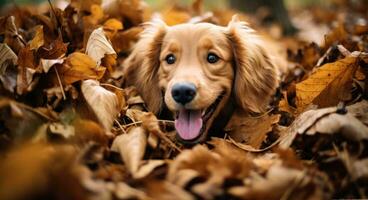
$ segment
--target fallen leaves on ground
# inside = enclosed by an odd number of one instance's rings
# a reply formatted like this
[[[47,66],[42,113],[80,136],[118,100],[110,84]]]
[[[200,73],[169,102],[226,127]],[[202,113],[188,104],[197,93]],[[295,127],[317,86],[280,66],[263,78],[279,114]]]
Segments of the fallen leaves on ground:
[[[307,199],[366,198],[368,194],[368,101],[368,42],[367,35],[368,31],[366,5],[357,6],[344,1],[334,2],[334,11],[324,8],[303,8],[303,14],[297,10],[290,14],[299,27],[306,27],[298,33],[304,37],[285,37],[273,33],[286,49],[280,55],[288,55],[288,59],[281,68],[290,70],[283,77],[282,83],[266,113],[235,113],[225,129],[222,138],[212,138],[206,142],[189,148],[176,140],[173,120],[160,118],[152,113],[146,111],[145,103],[134,87],[121,88],[123,77],[122,63],[136,43],[143,29],[139,24],[159,15],[168,25],[204,22],[226,25],[236,11],[225,7],[207,12],[201,0],[193,1],[191,5],[167,5],[154,14],[143,0],[76,0],[59,8],[57,3],[38,6],[9,8],[0,18],[0,152],[0,199],[16,200],[21,199],[225,199]],[[277,25],[272,23],[270,27],[259,26],[265,18],[262,13],[255,16],[239,13],[240,17],[265,34],[269,30],[277,30]],[[308,15],[308,27],[301,19]],[[324,41],[308,42],[316,38],[325,38]],[[318,30],[311,35],[309,30]]]

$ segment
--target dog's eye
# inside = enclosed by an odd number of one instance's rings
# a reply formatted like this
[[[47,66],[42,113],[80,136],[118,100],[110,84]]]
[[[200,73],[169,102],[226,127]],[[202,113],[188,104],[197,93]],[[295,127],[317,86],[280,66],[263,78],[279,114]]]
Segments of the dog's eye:
[[[212,53],[209,53],[207,56],[207,61],[212,64],[216,63],[219,59],[219,58],[216,54]]]
[[[174,64],[176,60],[176,57],[172,54],[168,54],[170,55],[167,55],[165,59],[167,63],[171,65],[172,64]]]

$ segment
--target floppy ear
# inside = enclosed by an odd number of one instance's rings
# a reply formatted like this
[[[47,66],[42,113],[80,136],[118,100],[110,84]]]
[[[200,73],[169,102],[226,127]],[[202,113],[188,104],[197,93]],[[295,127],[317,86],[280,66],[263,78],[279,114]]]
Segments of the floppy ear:
[[[242,109],[255,112],[263,112],[270,99],[271,96],[274,92],[278,85],[278,74],[277,70],[271,61],[269,56],[261,42],[255,33],[255,31],[248,27],[245,22],[240,22],[236,16],[233,17],[227,28],[227,35],[232,46],[235,68],[234,94],[237,103]]]
[[[125,85],[132,85],[136,86],[147,106],[149,111],[154,113],[158,113],[162,107],[163,100],[161,91],[158,85],[157,73],[160,63],[159,57],[161,50],[162,41],[164,37],[166,32],[167,26],[162,20],[156,19],[157,20],[144,24],[145,30],[141,33],[141,37],[135,46],[132,52],[127,59],[123,62],[124,67]]]

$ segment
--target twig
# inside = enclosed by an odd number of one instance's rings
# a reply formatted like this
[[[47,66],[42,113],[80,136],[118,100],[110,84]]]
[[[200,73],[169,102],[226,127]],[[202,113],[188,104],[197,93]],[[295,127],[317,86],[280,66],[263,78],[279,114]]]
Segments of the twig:
[[[51,0],[48,0],[48,2],[50,6],[52,12],[57,22],[57,26],[58,32],[59,37],[62,38],[62,34],[61,29],[62,29],[62,25],[58,18],[57,19],[56,13],[53,6],[51,2]]]
[[[63,96],[63,99],[66,100],[66,97],[63,86],[61,82],[61,80],[57,70],[55,66],[54,65],[54,69],[56,73],[59,85]]]
[[[119,90],[123,91],[123,89],[118,87],[111,84],[104,83],[100,83],[100,86],[105,86],[113,88]]]
[[[137,122],[133,122],[122,126],[124,128],[125,128],[129,127],[133,125],[141,124],[144,122],[142,121],[135,121]],[[173,124],[176,122],[169,120],[157,120],[158,122],[169,123]]]
[[[251,118],[261,118],[270,113],[275,109],[273,108],[272,108],[267,111],[263,113],[260,113],[260,115],[254,116],[248,116]]]
[[[115,122],[119,127],[122,131],[123,132],[125,133],[123,134],[127,134],[127,133],[120,123],[119,122],[119,121],[115,119],[114,122],[115,120]]]

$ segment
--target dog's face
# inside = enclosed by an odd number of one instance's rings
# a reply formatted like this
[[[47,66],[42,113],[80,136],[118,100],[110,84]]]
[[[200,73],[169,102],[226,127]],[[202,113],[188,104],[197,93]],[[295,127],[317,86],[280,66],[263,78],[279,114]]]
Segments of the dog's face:
[[[175,119],[175,126],[180,138],[186,141],[201,139],[202,134],[211,124],[215,115],[230,95],[234,73],[231,63],[232,58],[231,47],[222,29],[214,25],[205,23],[201,24],[185,24],[172,27],[170,31],[164,36],[160,54],[160,66],[158,71],[159,89],[164,92],[164,100],[167,107],[174,113]]]
[[[157,113],[165,106],[172,112],[175,119],[175,125],[179,138],[187,143],[203,141],[207,136],[209,128],[213,125],[214,120],[232,97],[236,102],[238,109],[257,112],[262,111],[277,86],[277,73],[269,59],[267,53],[259,43],[257,38],[246,25],[234,19],[226,28],[207,23],[191,24],[184,24],[168,27],[162,22],[157,22],[150,25],[142,35],[142,39],[137,44],[134,50],[125,63],[127,83],[137,86],[150,111]]]

